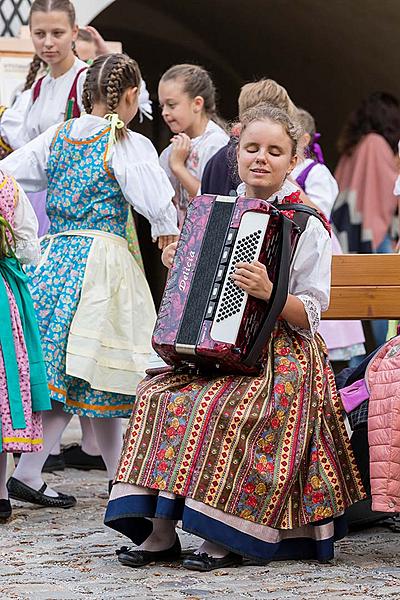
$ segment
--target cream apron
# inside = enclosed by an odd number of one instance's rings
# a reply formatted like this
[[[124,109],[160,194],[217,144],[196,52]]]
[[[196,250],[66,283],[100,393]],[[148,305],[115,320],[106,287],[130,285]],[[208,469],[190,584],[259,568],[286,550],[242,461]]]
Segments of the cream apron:
[[[54,238],[62,236],[81,236],[93,238],[86,265],[79,304],[70,328],[67,345],[66,368],[67,374],[86,381],[96,390],[131,395],[135,395],[137,385],[144,376],[151,350],[151,337],[156,318],[156,314],[150,290],[144,275],[129,251],[127,241],[120,236],[97,230],[70,230],[47,237],[50,241],[44,253],[40,266],[47,260]]]

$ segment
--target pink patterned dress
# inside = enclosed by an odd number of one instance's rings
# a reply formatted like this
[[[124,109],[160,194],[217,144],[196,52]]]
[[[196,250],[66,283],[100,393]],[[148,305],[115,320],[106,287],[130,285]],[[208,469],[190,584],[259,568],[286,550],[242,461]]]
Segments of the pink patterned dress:
[[[11,325],[19,378],[19,383],[25,427],[18,429],[13,426],[12,410],[10,405],[9,394],[3,347],[0,345],[0,450],[4,452],[29,452],[42,450],[43,439],[41,413],[32,411],[32,406],[30,372],[30,368],[21,319],[15,298],[0,269],[0,276],[4,285],[8,299],[11,319]],[[0,170],[0,215],[14,227],[14,207],[15,201],[18,196],[18,189],[14,179],[6,176]]]

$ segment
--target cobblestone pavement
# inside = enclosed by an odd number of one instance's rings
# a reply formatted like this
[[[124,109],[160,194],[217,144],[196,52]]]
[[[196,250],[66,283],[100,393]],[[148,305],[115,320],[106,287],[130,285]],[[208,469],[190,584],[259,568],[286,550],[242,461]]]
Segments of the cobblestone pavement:
[[[399,563],[400,535],[379,528],[348,537],[339,544],[336,559],[328,565],[306,562],[273,563],[262,567],[243,567],[202,574],[185,571],[177,565],[155,565],[136,570],[121,566],[115,557],[115,549],[127,541],[103,526],[102,520],[107,500],[107,480],[104,472],[95,471],[84,473],[73,469],[46,478],[49,484],[77,496],[79,504],[73,509],[60,511],[14,502],[14,514],[10,523],[0,526],[0,599],[69,600],[81,599],[194,600],[229,598],[233,600],[239,599],[280,600],[302,599],[313,600],[323,595],[328,600],[373,599],[400,598],[400,568]],[[198,541],[194,536],[182,534],[184,550],[195,548]]]

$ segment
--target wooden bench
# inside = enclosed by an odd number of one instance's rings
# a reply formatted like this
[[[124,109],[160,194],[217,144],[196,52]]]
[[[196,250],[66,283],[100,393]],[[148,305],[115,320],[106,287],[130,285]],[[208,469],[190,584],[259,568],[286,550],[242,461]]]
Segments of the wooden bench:
[[[333,256],[331,290],[331,297],[329,309],[322,315],[322,319],[361,319],[365,320],[374,319],[400,319],[400,254],[345,254]]]

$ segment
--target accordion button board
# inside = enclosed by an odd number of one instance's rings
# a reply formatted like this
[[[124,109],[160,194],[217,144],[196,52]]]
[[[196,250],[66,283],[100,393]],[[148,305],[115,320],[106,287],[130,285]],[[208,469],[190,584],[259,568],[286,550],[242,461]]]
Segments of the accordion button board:
[[[248,294],[239,288],[232,279],[236,264],[240,262],[251,263],[259,258],[270,217],[268,213],[249,212],[244,213],[240,223],[239,229],[230,231],[227,237],[227,247],[223,250],[221,263],[227,263],[227,267],[221,274],[222,266],[218,270],[217,281],[223,283],[214,285],[206,315],[207,319],[213,319],[210,335],[213,340],[224,343],[235,344],[243,315],[247,302]],[[218,302],[213,301],[219,296]],[[231,244],[234,240],[233,249]]]

